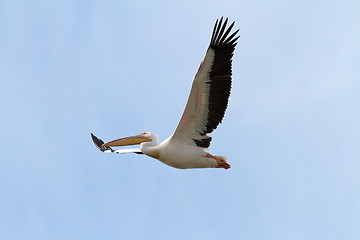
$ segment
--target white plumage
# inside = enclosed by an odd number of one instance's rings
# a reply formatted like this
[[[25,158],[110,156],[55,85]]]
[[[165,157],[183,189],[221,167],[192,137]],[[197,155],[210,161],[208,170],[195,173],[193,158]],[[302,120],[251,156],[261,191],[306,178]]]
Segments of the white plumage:
[[[174,134],[158,145],[158,136],[150,132],[146,132],[133,136],[119,139],[105,143],[92,134],[92,138],[96,146],[103,152],[116,153],[131,153],[145,154],[173,167],[182,169],[193,168],[230,168],[224,157],[218,156],[214,156],[205,151],[210,145],[211,139],[210,135],[222,120],[227,107],[231,86],[232,66],[232,58],[238,36],[237,37],[238,30],[233,33],[229,36],[230,32],[234,26],[234,22],[226,29],[228,18],[223,23],[223,17],[215,23],[210,44],[203,61],[200,66],[194,78],[190,94],[184,112],[176,129]],[[110,147],[126,146],[140,144],[140,149],[125,149],[115,150]]]

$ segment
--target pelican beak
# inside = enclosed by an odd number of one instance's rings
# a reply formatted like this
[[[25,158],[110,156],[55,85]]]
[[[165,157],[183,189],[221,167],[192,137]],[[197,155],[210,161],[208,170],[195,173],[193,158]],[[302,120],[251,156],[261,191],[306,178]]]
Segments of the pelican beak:
[[[122,138],[105,143],[100,146],[105,147],[110,147],[121,146],[134,145],[139,144],[143,142],[148,142],[153,140],[149,138],[142,135],[136,135],[134,136],[133,136]]]

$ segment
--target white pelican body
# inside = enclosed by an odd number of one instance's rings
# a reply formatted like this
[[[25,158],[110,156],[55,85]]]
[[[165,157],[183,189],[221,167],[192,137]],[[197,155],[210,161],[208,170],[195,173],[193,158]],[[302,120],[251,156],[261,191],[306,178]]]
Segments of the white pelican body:
[[[156,146],[156,141],[146,142],[140,144],[140,148],[141,152],[147,155],[157,159],[166,164],[173,167],[181,169],[192,168],[202,168],[217,167],[218,165],[216,159],[206,157],[207,153],[203,149],[196,146],[184,143],[179,142],[172,140],[170,136],[169,138],[164,141],[160,144]],[[151,138],[156,135],[152,133],[143,133]]]
[[[238,30],[228,36],[234,24],[234,22],[226,29],[228,18],[222,23],[223,17],[220,21],[216,21],[213,32],[210,44],[204,59],[199,68],[194,78],[189,98],[182,116],[174,134],[158,145],[158,136],[150,132],[146,132],[133,136],[119,139],[105,143],[92,134],[92,138],[96,146],[103,152],[116,153],[133,153],[144,154],[154,158],[170,166],[181,169],[194,168],[222,168],[227,169],[231,166],[225,161],[225,157],[218,156],[214,156],[205,151],[210,145],[211,139],[210,135],[222,121],[227,105],[231,87],[231,81],[232,69],[231,71],[232,58],[238,36],[236,36]],[[126,146],[140,144],[140,149],[124,149],[114,150],[110,147]]]

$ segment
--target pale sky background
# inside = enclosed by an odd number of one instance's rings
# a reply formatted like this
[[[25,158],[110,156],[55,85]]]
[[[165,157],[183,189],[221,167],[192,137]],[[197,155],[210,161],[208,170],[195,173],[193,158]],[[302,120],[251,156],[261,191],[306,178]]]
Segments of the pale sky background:
[[[343,240],[360,239],[360,1],[288,1],[282,0],[244,1],[240,0],[210,1],[56,1],[0,0],[0,131],[0,240],[41,239],[173,239],[318,240]],[[90,131],[106,141],[146,131],[156,132],[162,141],[172,133],[183,111],[194,75],[206,51],[215,19],[227,15],[241,32],[233,63],[233,87],[228,110],[223,122],[214,134],[210,153],[227,156],[232,166],[230,170],[215,169],[185,170],[174,169],[146,156],[103,154],[91,142]]]

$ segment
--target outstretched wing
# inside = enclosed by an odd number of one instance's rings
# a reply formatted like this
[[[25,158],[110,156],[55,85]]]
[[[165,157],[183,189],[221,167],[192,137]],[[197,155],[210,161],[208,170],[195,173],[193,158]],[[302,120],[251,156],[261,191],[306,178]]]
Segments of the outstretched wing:
[[[95,145],[100,151],[108,153],[118,153],[116,154],[130,153],[143,154],[140,149],[121,149],[115,150],[110,147],[106,146],[101,146],[104,144],[103,140],[102,140],[98,138],[94,135],[91,132],[91,136],[93,141]]]
[[[235,22],[234,22],[226,29],[228,18],[223,22],[223,18],[216,21],[213,31],[211,41],[205,57],[198,70],[193,81],[192,88],[184,112],[178,125],[171,139],[173,141],[184,141],[190,144],[194,144],[203,148],[208,148],[211,141],[210,135],[223,119],[228,103],[231,88],[232,64],[232,58],[239,36],[237,36],[238,30],[230,34]]]

